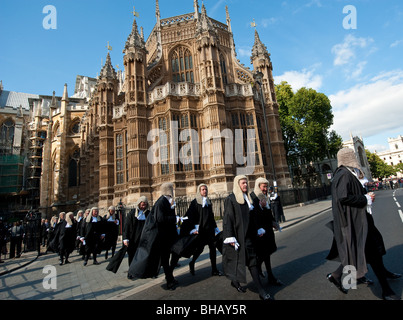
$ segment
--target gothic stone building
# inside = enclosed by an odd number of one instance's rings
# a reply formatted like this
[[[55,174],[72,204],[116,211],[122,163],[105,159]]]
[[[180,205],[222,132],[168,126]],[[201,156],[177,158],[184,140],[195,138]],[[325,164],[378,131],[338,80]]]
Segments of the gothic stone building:
[[[63,210],[85,208],[95,205],[102,209],[118,204],[120,200],[125,204],[134,204],[142,194],[154,201],[160,196],[159,189],[163,182],[174,182],[176,197],[194,197],[198,184],[207,183],[211,197],[224,196],[231,192],[233,179],[239,173],[246,173],[252,182],[259,177],[264,177],[281,188],[287,188],[291,183],[279,120],[270,55],[256,32],[251,58],[253,71],[240,64],[236,56],[230,18],[227,7],[225,24],[208,17],[204,4],[201,9],[195,0],[193,12],[161,20],[158,2],[156,0],[156,23],[148,39],[144,40],[143,31],[139,32],[136,17],[123,50],[124,71],[116,72],[112,65],[109,53],[86,105],[77,104],[75,109],[71,106],[66,87],[59,106],[52,109],[48,129],[48,137],[44,152],[41,191],[41,208],[52,206]],[[260,81],[254,80],[257,73],[261,75]]]

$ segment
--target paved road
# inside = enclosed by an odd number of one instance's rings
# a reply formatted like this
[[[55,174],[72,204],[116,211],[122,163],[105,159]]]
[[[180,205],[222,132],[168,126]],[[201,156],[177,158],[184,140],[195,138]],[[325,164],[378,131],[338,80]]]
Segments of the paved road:
[[[105,270],[107,263],[102,256],[98,259],[101,264],[97,266],[90,263],[84,268],[80,256],[75,253],[71,256],[71,264],[59,266],[57,254],[42,255],[37,258],[35,252],[24,254],[20,259],[6,260],[6,263],[0,264],[0,300],[93,300],[122,299],[126,297],[126,293],[136,288],[147,288],[151,285],[162,285],[165,277],[161,276],[156,279],[151,279],[128,281],[127,276],[128,265],[127,258],[123,261],[119,271],[115,274]],[[282,224],[284,232],[304,220],[330,207],[330,200],[311,203],[307,205],[284,208],[287,222]],[[182,268],[175,270],[175,275],[188,274],[188,260],[181,259]],[[49,283],[51,274],[55,274],[54,280],[55,288],[44,288],[44,280]],[[207,257],[207,253],[201,256],[196,266],[203,262]],[[220,254],[218,254],[218,261],[221,261]]]
[[[116,275],[104,269],[109,262],[100,257],[101,265],[89,265],[84,268],[79,255],[73,254],[71,264],[59,266],[56,254],[43,255],[25,266],[23,259],[29,259],[28,256],[21,258],[19,268],[0,277],[0,300],[104,300],[143,301],[145,306],[151,301],[204,301],[243,301],[258,302],[258,294],[248,274],[248,291],[244,294],[239,294],[229,284],[229,280],[224,277],[211,277],[208,253],[205,251],[196,264],[196,275],[192,276],[188,271],[188,258],[180,261],[181,267],[176,269],[174,273],[181,285],[174,291],[166,291],[163,274],[157,278],[131,281],[126,278],[128,267],[126,258]],[[292,300],[379,300],[381,293],[377,284],[371,288],[361,286],[356,290],[350,290],[349,295],[343,295],[326,280],[325,275],[336,267],[336,263],[325,260],[332,238],[331,232],[324,226],[331,218],[329,199],[300,207],[287,208],[285,212],[287,223],[283,224],[283,232],[276,232],[278,251],[272,255],[273,272],[286,284],[282,287],[267,287],[277,301]],[[385,257],[385,264],[395,272],[403,273],[402,236],[403,221],[397,204],[403,204],[403,189],[398,189],[396,193],[391,190],[377,192],[377,199],[374,206],[374,216],[376,224],[383,234],[388,253]],[[391,284],[397,294],[402,295],[402,281],[397,281]],[[13,270],[8,261],[8,266],[0,265],[0,270]],[[49,288],[52,279],[56,281],[56,288]],[[218,267],[221,268],[221,255],[218,254]],[[55,277],[50,279],[51,270],[55,271]],[[370,271],[369,275],[372,279],[377,280]]]
[[[324,225],[332,219],[331,209],[329,209],[314,217],[276,234],[277,252],[272,255],[272,267],[274,274],[284,282],[286,286],[278,287],[267,287],[269,292],[278,300],[338,300],[342,301],[361,300],[382,300],[381,289],[373,272],[369,267],[368,277],[376,282],[373,286],[360,285],[354,290],[350,290],[347,295],[343,294],[327,281],[326,274],[337,268],[339,263],[325,260],[332,242],[332,232]],[[196,268],[197,276],[192,276],[185,267],[176,275],[180,285],[175,291],[161,290],[164,286],[159,282],[149,283],[143,287],[136,288],[116,297],[120,299],[139,300],[258,300],[257,292],[249,274],[248,277],[248,291],[244,294],[237,293],[229,284],[229,280],[224,277],[211,277],[209,261],[205,261]],[[385,266],[394,272],[403,274],[403,239],[402,235],[403,224],[397,203],[403,203],[403,189],[395,191],[387,190],[378,192],[373,211],[375,222],[384,237],[387,254],[384,258]],[[390,282],[397,295],[402,296],[403,280],[391,281]]]

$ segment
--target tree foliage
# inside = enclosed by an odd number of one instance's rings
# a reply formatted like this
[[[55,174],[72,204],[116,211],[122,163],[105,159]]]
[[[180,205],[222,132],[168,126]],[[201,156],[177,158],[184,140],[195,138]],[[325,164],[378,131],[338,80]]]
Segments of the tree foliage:
[[[318,92],[313,89],[303,88],[294,93],[291,86],[287,82],[283,82],[276,86],[276,94],[279,107],[279,114],[288,160],[293,163],[302,158],[306,161],[310,161],[321,160],[327,157],[335,155],[342,146],[342,138],[334,131],[329,129],[333,123],[333,115],[330,101],[326,95]]]
[[[398,170],[394,167],[385,163],[378,155],[367,150],[365,150],[370,168],[371,174],[374,179],[381,179],[389,177],[393,175],[395,175]]]

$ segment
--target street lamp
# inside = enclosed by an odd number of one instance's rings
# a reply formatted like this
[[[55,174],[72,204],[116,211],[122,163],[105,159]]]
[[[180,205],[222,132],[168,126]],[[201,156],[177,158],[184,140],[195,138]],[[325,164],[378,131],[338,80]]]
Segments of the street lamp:
[[[122,228],[123,222],[122,215],[124,207],[123,202],[122,204],[122,200],[121,198],[117,206],[117,210],[119,215],[119,222],[120,230],[120,234],[122,234]]]
[[[263,83],[262,84],[263,77],[263,73],[259,71],[257,71],[253,76],[257,84],[259,84],[260,89],[261,103],[263,112],[264,122],[267,138],[268,144],[271,163],[272,168],[273,180],[273,184],[276,188],[277,184],[276,177],[276,173],[274,164],[272,150],[271,146],[271,142],[267,120],[264,98]]]

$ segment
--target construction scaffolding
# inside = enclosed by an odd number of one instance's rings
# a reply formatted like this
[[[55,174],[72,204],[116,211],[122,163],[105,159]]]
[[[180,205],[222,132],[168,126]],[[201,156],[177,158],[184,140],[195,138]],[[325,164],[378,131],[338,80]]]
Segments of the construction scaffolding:
[[[24,163],[25,158],[24,156],[9,154],[0,155],[0,195],[13,194],[17,194],[21,191],[23,187],[23,183]]]
[[[46,131],[40,131],[34,126],[32,126],[30,132],[28,157],[29,163],[27,170],[27,190],[30,194],[30,198],[31,206],[34,209],[38,208],[40,203],[40,184],[42,169],[42,165],[43,145],[46,138]]]

